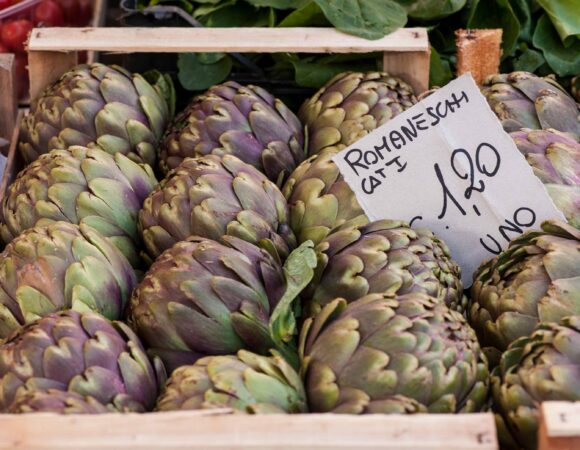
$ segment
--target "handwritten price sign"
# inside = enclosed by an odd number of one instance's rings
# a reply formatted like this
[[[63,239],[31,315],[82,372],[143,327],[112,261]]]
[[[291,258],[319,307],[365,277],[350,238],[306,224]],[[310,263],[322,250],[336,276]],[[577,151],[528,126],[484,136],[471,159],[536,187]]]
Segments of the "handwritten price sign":
[[[496,255],[513,239],[529,228],[538,227],[543,220],[554,218],[564,219],[562,213],[556,209],[543,186],[487,104],[471,76],[466,73],[335,156],[334,161],[365,211],[371,220],[390,218],[407,220],[415,227],[428,227],[443,238],[451,249],[453,256],[462,267],[464,283],[470,286],[473,272],[482,261]]]

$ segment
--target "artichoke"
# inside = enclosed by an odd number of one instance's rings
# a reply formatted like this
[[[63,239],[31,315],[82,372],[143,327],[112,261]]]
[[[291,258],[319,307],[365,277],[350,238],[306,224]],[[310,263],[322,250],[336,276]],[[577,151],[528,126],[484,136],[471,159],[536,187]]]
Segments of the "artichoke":
[[[192,102],[175,120],[167,133],[161,146],[160,159],[161,169],[166,172],[177,167],[184,158],[214,154],[220,156],[233,155],[263,172],[270,180],[280,183],[305,158],[303,127],[295,115],[282,102],[260,87],[252,86],[242,86],[235,82],[231,81],[211,88],[204,94],[194,98]]]
[[[55,149],[65,149],[72,145],[98,146],[110,154],[121,152],[134,161],[155,165],[158,145],[173,113],[174,92],[171,80],[153,72],[146,78],[137,74],[130,74],[120,67],[92,64],[75,67],[46,89],[31,105],[30,112],[21,122],[19,148],[26,162],[34,161],[40,155]]]
[[[153,259],[177,242],[184,240],[193,235],[215,240],[219,240],[224,235],[232,235],[256,244],[265,244],[282,257],[286,257],[296,245],[296,239],[287,222],[288,206],[280,190],[255,168],[230,155],[220,158],[214,155],[198,158],[188,158],[164,180],[149,196],[145,201],[139,216],[139,224],[148,253]]]
[[[390,293],[399,295],[415,292],[424,292],[445,302],[450,308],[462,311],[465,305],[459,267],[451,258],[447,246],[427,229],[411,229],[405,222],[389,220],[380,220],[362,226],[345,228],[330,235],[316,247],[318,263],[315,272],[314,279],[304,294],[307,315],[314,315],[326,304],[339,296],[350,302],[370,293]]]
[[[493,259],[481,265],[474,275],[468,318],[474,328],[491,364],[496,365],[502,352],[506,350],[510,343],[520,337],[528,336],[539,322],[557,322],[567,315],[580,314],[580,231],[563,223],[555,221],[543,222],[540,230],[529,231],[512,241],[507,249]]]
[[[20,396],[36,390],[54,389],[73,392],[84,397],[91,397],[106,406],[121,411],[133,411],[140,412],[152,409],[157,397],[159,384],[165,381],[163,368],[158,361],[151,363],[136,335],[122,322],[110,322],[95,312],[81,313],[69,310],[49,315],[25,326],[10,336],[0,347],[0,411],[7,411]]]
[[[270,314],[284,293],[285,282],[281,266],[268,252],[234,237],[227,236],[222,239],[226,245],[210,240],[193,237],[172,247],[158,258],[134,292],[131,301],[131,321],[135,329],[153,353],[160,356],[170,371],[184,364],[191,364],[201,357],[209,355],[231,354],[243,348],[266,354],[273,346],[268,329]]]
[[[338,298],[325,305],[317,316],[305,320],[300,339],[303,377],[310,411],[357,414],[430,412],[439,413],[477,412],[486,408],[489,376],[486,361],[473,332],[459,313],[450,310],[437,299],[421,293],[413,293],[396,297],[382,294],[371,294],[348,304],[345,299]]]
[[[271,357],[257,355],[241,349],[236,356],[211,356],[200,359],[193,365],[183,366],[174,371],[167,383],[164,394],[159,398],[156,409],[160,411],[232,408],[235,413],[249,414],[288,413],[306,413],[306,401],[303,384],[298,374],[282,357],[276,354]]]
[[[10,186],[2,203],[1,209],[0,235],[6,244],[24,231],[37,225],[43,225],[58,221],[64,221],[76,224],[86,223],[111,240],[135,267],[139,267],[140,236],[137,230],[137,217],[144,200],[158,183],[149,165],[140,165],[132,161],[119,152],[113,156],[98,149],[89,149],[81,147],[71,147],[67,150],[54,150],[42,156],[24,169]]]
[[[571,91],[572,95],[578,103],[579,101],[580,103],[580,75],[578,75],[571,80]]]
[[[63,391],[55,389],[49,389],[45,390],[32,390],[18,395],[6,412],[16,414],[43,412],[49,412],[63,414],[100,414],[118,411],[110,405],[107,407],[92,397],[85,397],[74,392]]]
[[[405,82],[386,73],[374,72],[363,73],[351,72],[345,72],[334,77],[311,98],[305,101],[300,110],[298,115],[306,127],[309,139],[308,146],[309,155],[317,154],[326,147],[340,145],[349,146],[400,113],[417,103],[412,87]]]
[[[532,450],[537,448],[537,437],[540,403],[544,401],[580,401],[580,390],[577,385],[580,374],[580,316],[572,316],[563,319],[561,324],[551,323],[540,324],[530,336],[520,338],[513,342],[502,356],[500,364],[492,373],[492,390],[495,407],[498,413],[499,429],[505,433],[500,433],[503,448]]]
[[[358,202],[355,195],[340,173],[338,166],[331,160],[344,146],[327,148],[302,163],[290,176],[283,188],[283,193],[289,204],[290,225],[300,243],[310,240],[317,244],[324,239],[327,235],[340,228],[367,223],[368,219]]]
[[[514,73],[492,75],[485,80],[482,88],[482,92],[486,98],[491,108],[501,121],[505,132],[517,131],[523,128],[538,129],[545,129],[552,128],[560,131],[580,134],[579,110],[575,101],[559,84],[549,77],[542,78],[527,72],[512,72]]]
[[[56,311],[70,308],[82,312],[92,310],[96,311],[111,319],[121,318],[126,304],[136,283],[135,272],[119,250],[93,229],[85,225],[78,226],[64,222],[56,222],[51,225],[29,229],[11,242],[0,256],[0,338],[5,337],[24,324]]]
[[[549,194],[557,207],[564,213],[569,223],[577,228],[580,228],[580,143],[568,135],[554,130],[533,130],[525,129],[521,131],[510,133],[519,149],[533,169],[535,174],[545,185]]]

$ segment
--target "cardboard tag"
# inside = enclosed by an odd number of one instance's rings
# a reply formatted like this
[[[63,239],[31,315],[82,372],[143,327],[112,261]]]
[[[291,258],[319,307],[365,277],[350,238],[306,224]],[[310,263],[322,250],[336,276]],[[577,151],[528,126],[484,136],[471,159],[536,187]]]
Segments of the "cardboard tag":
[[[407,220],[413,227],[427,227],[446,241],[454,259],[461,265],[463,283],[471,286],[473,273],[483,261],[496,255],[513,239],[529,228],[538,228],[542,221],[553,218],[565,220],[563,214],[555,207],[546,190],[488,105],[470,74],[465,74],[336,155],[333,159],[370,220],[389,219]]]

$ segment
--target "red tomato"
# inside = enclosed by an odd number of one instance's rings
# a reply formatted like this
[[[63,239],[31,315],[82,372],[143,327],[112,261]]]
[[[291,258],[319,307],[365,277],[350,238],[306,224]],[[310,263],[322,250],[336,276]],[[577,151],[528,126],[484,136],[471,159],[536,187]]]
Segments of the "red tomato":
[[[93,12],[93,0],[78,0],[79,8],[79,26],[87,26],[91,20]]]
[[[16,3],[16,1],[14,0],[0,0],[0,10],[2,10]]]
[[[4,45],[9,49],[16,52],[24,52],[24,44],[28,38],[28,36],[33,27],[32,23],[29,20],[23,19],[13,21],[4,23],[1,32],[1,39]]]
[[[64,16],[60,5],[55,0],[42,0],[35,9],[33,19],[35,24],[50,27],[64,26]]]
[[[10,53],[10,52],[7,47],[6,47],[2,44],[0,42],[0,54],[5,53]]]
[[[63,13],[65,25],[70,26],[79,26],[80,7],[79,6],[78,0],[57,0],[60,5]]]

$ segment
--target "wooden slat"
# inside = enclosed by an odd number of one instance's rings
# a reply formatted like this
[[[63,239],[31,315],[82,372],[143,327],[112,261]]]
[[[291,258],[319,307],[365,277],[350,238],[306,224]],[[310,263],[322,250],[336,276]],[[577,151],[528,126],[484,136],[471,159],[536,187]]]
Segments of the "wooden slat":
[[[405,80],[415,89],[416,96],[427,90],[429,86],[429,63],[430,53],[428,49],[427,51],[407,52],[384,52],[383,63],[384,70],[392,75],[397,76]]]
[[[541,417],[539,435],[539,450],[576,450],[580,449],[580,402],[544,402],[541,407]]]
[[[62,416],[47,414],[15,415],[0,415],[0,449],[35,450],[72,449],[76,450],[109,449],[159,450],[234,449],[283,450],[287,449],[320,450],[352,449],[464,450],[498,450],[492,414],[433,415],[398,416],[392,415],[357,416],[341,415],[268,415],[262,416],[204,415],[191,411],[185,412],[88,416]]]
[[[92,27],[100,27],[104,26],[105,22],[106,14],[106,9],[105,0],[94,0],[93,9],[93,14],[90,25]],[[98,53],[92,50],[87,52],[87,63],[91,64],[97,61],[98,57]]]
[[[150,53],[209,52],[271,53],[284,52],[307,53],[360,53],[380,51],[406,52],[428,50],[428,41],[426,28],[404,28],[377,40],[368,40],[343,33],[332,28],[76,28],[41,28],[33,30],[29,43],[29,51],[72,51],[87,50],[132,53],[144,52]]]
[[[17,92],[16,85],[15,56],[12,54],[0,54],[0,139],[10,140],[14,127],[17,111]]]
[[[25,111],[20,110],[15,118],[15,122],[11,136],[9,149],[7,155],[7,159],[0,182],[0,203],[1,203],[5,195],[7,189],[9,185],[23,167],[23,162],[17,148],[19,132],[19,124]]]
[[[30,85],[30,98],[34,99],[50,84],[56,81],[61,75],[69,70],[77,64],[78,56],[76,52],[69,53],[55,52],[29,52],[29,61],[28,61]]]

